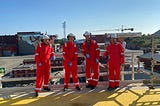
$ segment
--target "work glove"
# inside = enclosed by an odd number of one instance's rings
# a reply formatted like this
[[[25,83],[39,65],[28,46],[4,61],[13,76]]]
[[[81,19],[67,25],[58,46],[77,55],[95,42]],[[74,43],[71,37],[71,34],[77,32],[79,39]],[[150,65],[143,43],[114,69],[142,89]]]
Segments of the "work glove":
[[[71,67],[72,66],[72,62],[68,62],[68,66]]]
[[[90,58],[90,55],[88,54],[86,54],[86,58]]]
[[[52,55],[51,60],[56,60],[56,58],[57,57],[53,56]]]
[[[100,62],[99,61],[96,57],[96,63]]]
[[[39,66],[42,66],[42,63],[39,63]]]

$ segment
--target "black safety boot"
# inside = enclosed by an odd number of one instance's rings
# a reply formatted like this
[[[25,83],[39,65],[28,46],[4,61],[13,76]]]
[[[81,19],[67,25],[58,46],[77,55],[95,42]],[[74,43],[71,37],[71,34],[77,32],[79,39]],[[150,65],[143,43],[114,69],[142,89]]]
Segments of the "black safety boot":
[[[68,89],[67,87],[66,87],[65,86],[63,90],[64,92],[69,90]]]
[[[47,91],[51,91],[51,90],[48,86],[47,88],[43,88],[43,90]]]
[[[112,91],[116,88],[109,87],[107,89],[108,91]]]
[[[37,96],[38,98],[39,94],[36,90],[35,95],[36,98]]]
[[[97,87],[92,85],[90,88],[92,90],[96,88]]]
[[[75,88],[79,91],[81,91],[81,88],[78,86]]]
[[[89,88],[93,85],[88,84],[87,83],[86,88]]]

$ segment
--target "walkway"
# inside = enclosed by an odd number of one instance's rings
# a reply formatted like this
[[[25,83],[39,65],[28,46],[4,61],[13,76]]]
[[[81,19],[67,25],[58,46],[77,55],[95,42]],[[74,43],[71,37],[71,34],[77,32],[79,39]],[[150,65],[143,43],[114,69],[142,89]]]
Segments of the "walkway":
[[[149,90],[147,86],[143,85],[142,80],[138,80],[140,81],[125,81],[121,83],[121,87],[115,91],[111,92],[107,91],[106,90],[108,83],[109,82],[101,82],[95,90],[90,90],[86,88],[85,89],[85,84],[81,84],[83,90],[79,92],[75,90],[73,85],[71,85],[71,89],[70,89],[66,92],[62,92],[63,85],[55,86],[53,87],[53,91],[51,92],[44,92],[40,93],[40,96],[36,98],[32,96],[34,95],[33,87],[29,87],[9,88],[4,88],[0,89],[0,106],[160,106],[160,87],[157,86],[155,90]]]

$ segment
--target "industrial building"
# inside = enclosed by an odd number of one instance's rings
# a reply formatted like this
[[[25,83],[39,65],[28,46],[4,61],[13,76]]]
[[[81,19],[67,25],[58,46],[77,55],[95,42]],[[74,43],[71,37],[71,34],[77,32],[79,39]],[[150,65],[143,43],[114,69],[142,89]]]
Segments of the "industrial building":
[[[43,34],[40,32],[17,32],[17,34],[13,35],[0,35],[0,56],[7,56],[22,55],[33,55],[35,51],[35,44],[37,44],[40,40],[40,36]],[[49,35],[50,37],[54,37],[54,38],[58,36],[53,35]]]

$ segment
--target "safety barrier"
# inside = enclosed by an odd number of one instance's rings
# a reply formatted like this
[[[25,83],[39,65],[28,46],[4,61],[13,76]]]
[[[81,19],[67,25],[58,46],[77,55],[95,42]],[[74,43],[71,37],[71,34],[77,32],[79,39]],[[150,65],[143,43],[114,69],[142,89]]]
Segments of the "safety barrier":
[[[144,53],[141,51],[125,51],[126,61],[125,65],[126,64],[129,64],[130,66],[129,70],[124,70],[124,66],[121,68],[123,68],[121,74],[121,80],[123,81],[128,79],[125,79],[125,75],[129,75],[127,74],[131,75],[131,80],[135,80],[136,78],[135,79],[135,74],[140,73],[144,73],[148,75],[150,75],[150,72],[149,71],[145,71],[141,69],[141,67],[143,64],[144,63],[140,62],[138,58],[136,57],[141,55]],[[34,80],[37,78],[35,77],[30,77],[24,78],[26,77],[23,77],[19,78],[6,78],[0,79],[4,82],[11,81],[11,82],[16,81],[25,81]],[[65,71],[61,71],[59,72],[55,72],[55,73],[51,75],[51,80],[61,79],[64,78],[63,72]],[[78,69],[81,70],[79,74],[77,75],[80,77],[85,77],[85,65],[83,64],[79,65],[78,64]],[[100,72],[100,76],[106,76],[108,75],[108,71],[105,69],[104,69],[105,71]],[[57,69],[62,68],[62,69],[65,67],[61,66],[52,66],[51,68]],[[100,68],[103,69],[103,66],[107,65],[105,64],[101,64],[100,62]],[[81,53],[80,56],[82,56]]]

